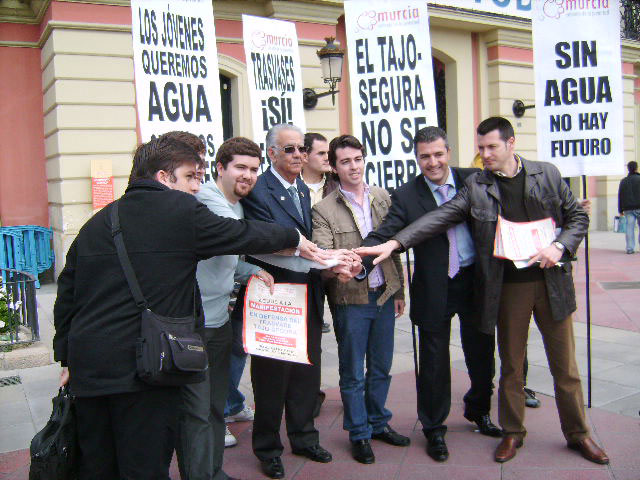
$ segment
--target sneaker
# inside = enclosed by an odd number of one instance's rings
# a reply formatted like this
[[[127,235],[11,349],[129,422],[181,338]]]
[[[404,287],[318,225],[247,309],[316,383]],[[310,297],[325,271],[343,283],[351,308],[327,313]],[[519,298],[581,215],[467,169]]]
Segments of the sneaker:
[[[525,403],[526,407],[533,408],[537,408],[541,406],[541,404],[540,400],[536,398],[535,392],[530,389],[525,387],[524,389],[525,397]]]
[[[228,427],[225,427],[225,448],[233,447],[233,446],[237,445],[238,442],[236,438],[231,432]]]
[[[634,250],[628,249],[626,251],[627,254],[634,254]]]
[[[225,418],[225,423],[242,422],[249,421],[253,421],[254,417],[254,412],[252,408],[248,406],[244,406],[244,407],[241,411],[234,415],[230,415]]]

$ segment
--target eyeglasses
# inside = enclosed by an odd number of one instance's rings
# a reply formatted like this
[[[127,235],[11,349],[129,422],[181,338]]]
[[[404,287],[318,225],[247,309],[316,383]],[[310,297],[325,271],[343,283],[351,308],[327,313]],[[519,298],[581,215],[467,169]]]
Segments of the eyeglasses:
[[[280,149],[283,151],[287,154],[293,154],[296,150],[296,148],[298,152],[302,154],[308,152],[308,148],[306,146],[302,145],[288,145],[283,147],[278,146],[276,147]]]

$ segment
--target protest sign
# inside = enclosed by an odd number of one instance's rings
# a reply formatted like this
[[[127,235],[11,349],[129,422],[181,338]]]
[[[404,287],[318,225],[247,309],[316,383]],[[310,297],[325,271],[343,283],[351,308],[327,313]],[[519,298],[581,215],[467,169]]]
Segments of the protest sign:
[[[218,63],[213,13],[211,2],[204,0],[179,0],[175,1],[141,0],[131,0],[132,30],[137,108],[141,135],[144,142],[169,131],[180,130],[192,133],[200,137],[206,148],[207,173],[205,179],[209,180],[216,150],[223,140]]]
[[[266,133],[274,124],[289,123],[298,127],[304,132],[306,128],[303,105],[301,70],[297,36],[295,23],[247,15],[243,15],[243,36],[247,68],[252,116],[253,138],[262,148],[265,161],[260,165],[263,171],[271,164],[264,147]]]
[[[301,284],[275,283],[273,296],[266,285],[256,277],[252,277],[247,285],[244,306],[243,343],[245,351],[250,354],[299,363],[309,364],[307,349],[307,285]]]
[[[493,13],[530,19],[532,7],[534,0],[428,0],[433,4],[468,9],[483,12]]]
[[[419,170],[413,152],[413,138],[418,130],[429,125],[438,125],[435,99],[427,5],[426,1],[406,1],[399,7],[398,1],[384,0],[351,0],[344,3],[349,60],[349,71],[351,87],[353,134],[360,139],[367,151],[366,182],[388,189],[396,188],[416,176]]]
[[[578,0],[542,1],[534,3],[533,27],[538,159],[554,163],[565,177],[585,175],[615,175],[624,173],[623,116],[623,102],[620,35],[620,6],[618,0]]]

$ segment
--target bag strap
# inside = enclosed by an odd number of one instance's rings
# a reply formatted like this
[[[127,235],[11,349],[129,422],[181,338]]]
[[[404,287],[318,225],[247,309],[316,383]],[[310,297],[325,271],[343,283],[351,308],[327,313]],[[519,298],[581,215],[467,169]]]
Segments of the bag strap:
[[[119,199],[113,202],[111,210],[111,232],[116,248],[119,260],[132,295],[137,306],[141,309],[147,309],[148,305],[147,301],[142,292],[128,255],[126,250],[120,225],[119,212],[118,213]]]

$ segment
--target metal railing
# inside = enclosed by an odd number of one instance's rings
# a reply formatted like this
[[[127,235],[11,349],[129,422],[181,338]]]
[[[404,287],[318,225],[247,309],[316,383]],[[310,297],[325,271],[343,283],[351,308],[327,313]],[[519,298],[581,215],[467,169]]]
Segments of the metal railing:
[[[0,268],[0,346],[34,342],[39,340],[39,328],[36,298],[36,278],[28,273],[12,269]]]
[[[636,40],[640,41],[640,1],[636,0],[621,0],[621,34],[622,38]]]

